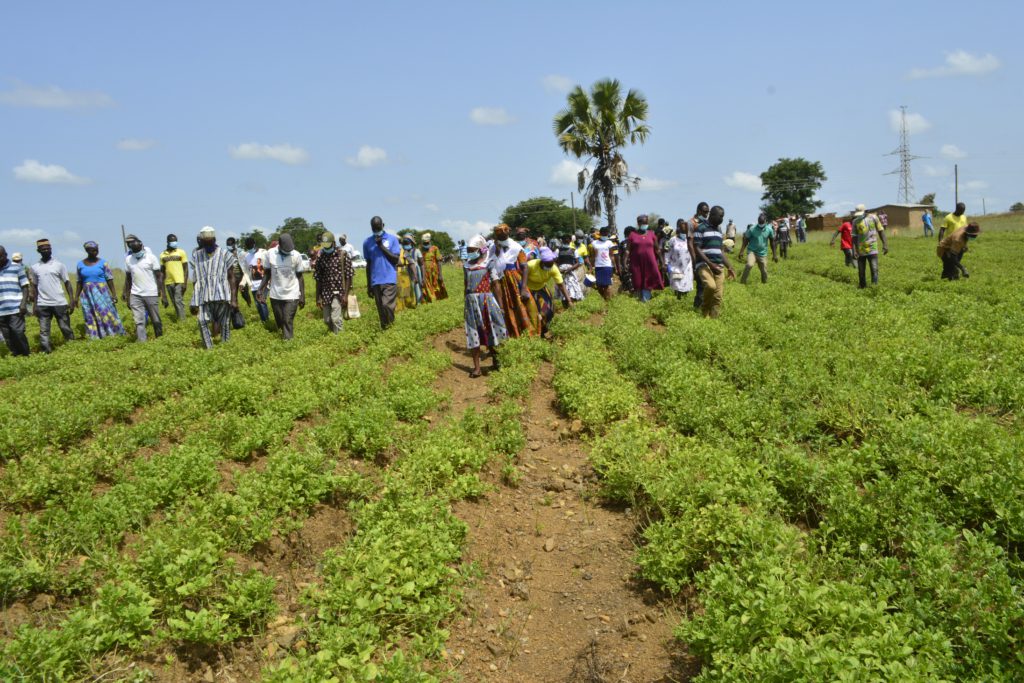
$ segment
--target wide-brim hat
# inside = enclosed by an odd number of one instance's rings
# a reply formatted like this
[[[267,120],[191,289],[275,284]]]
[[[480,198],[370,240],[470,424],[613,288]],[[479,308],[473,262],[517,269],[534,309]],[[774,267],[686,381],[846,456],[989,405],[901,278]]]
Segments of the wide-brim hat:
[[[853,216],[858,217],[864,215],[866,212],[866,206],[863,204],[858,204],[855,210]]]

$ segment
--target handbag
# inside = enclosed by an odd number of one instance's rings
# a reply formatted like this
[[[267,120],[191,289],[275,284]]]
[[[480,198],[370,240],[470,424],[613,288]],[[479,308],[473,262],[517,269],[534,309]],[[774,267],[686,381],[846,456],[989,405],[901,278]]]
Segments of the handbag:
[[[345,310],[345,319],[357,319],[361,317],[357,297],[353,294],[349,294],[347,297],[347,306]]]
[[[231,324],[233,329],[241,329],[245,327],[245,320],[244,316],[238,308],[232,310],[231,315]]]

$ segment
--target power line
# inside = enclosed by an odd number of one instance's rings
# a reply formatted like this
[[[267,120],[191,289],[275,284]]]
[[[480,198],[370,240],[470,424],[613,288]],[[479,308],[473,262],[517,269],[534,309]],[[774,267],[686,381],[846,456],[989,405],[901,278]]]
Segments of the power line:
[[[909,145],[909,134],[906,115],[907,106],[901,105],[901,114],[900,144],[898,148],[889,154],[898,156],[900,160],[899,167],[886,175],[900,175],[898,197],[904,203],[911,203],[914,192],[911,170],[911,161],[922,157],[911,155]]]

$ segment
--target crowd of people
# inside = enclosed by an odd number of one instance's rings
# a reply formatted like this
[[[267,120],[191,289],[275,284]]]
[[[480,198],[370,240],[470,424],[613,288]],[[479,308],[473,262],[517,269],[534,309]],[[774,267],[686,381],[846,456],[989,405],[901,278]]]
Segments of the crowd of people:
[[[693,307],[710,319],[720,315],[726,281],[737,279],[729,254],[735,252],[744,266],[740,281],[744,285],[755,265],[764,284],[768,281],[767,252],[774,262],[787,258],[792,242],[806,242],[807,226],[804,217],[784,216],[770,220],[764,212],[740,236],[732,220],[723,227],[725,210],[701,201],[692,217],[677,219],[674,229],[661,217],[652,228],[649,215],[640,215],[621,237],[609,227],[537,238],[525,227],[496,226],[490,235],[458,242],[457,256],[463,265],[466,340],[474,361],[472,377],[481,375],[481,348],[493,352],[507,337],[546,336],[558,302],[568,309],[592,288],[609,300],[616,278],[619,291],[647,303],[656,291],[668,288],[681,300],[695,290]],[[245,327],[245,317],[238,305],[238,296],[254,307],[262,323],[272,317],[284,340],[293,339],[295,315],[306,305],[305,272],[313,271],[316,304],[330,333],[340,333],[345,319],[361,315],[353,291],[355,250],[345,236],[323,231],[310,259],[297,251],[291,234],[283,233],[264,249],[248,236],[241,252],[234,237],[219,245],[215,229],[207,225],[196,235],[197,247],[186,253],[173,233],[167,236],[166,249],[157,255],[135,235],[127,235],[121,301],[128,305],[138,342],[163,333],[162,309],[173,307],[177,322],[187,318],[184,300],[190,282],[194,283],[188,309],[196,317],[203,346],[213,348],[215,335],[228,342],[231,330]],[[0,245],[0,334],[13,356],[30,354],[24,319],[30,309],[39,322],[40,349],[52,352],[51,330],[54,319],[66,342],[75,339],[69,316],[80,306],[88,340],[127,334],[116,305],[118,294],[113,271],[94,240],[84,243],[85,257],[76,263],[74,291],[67,266],[53,258],[51,242],[41,238],[36,245],[40,261],[26,269],[18,253],[10,257]],[[442,266],[450,257],[433,244],[431,234],[390,234],[379,215],[370,219],[371,235],[363,242],[368,293],[375,305],[382,330],[390,327],[399,311],[448,298]],[[857,267],[859,287],[878,282],[878,256],[889,252],[886,217],[859,206],[832,235],[831,247],[838,237],[847,267]],[[965,204],[959,202],[940,227],[937,250],[944,280],[969,276],[961,260],[981,227],[967,221]],[[933,234],[930,211],[922,215],[926,236]]]

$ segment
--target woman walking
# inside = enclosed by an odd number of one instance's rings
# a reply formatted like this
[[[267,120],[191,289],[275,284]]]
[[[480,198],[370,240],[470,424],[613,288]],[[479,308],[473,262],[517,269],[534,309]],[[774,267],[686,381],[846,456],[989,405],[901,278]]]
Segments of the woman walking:
[[[125,332],[115,304],[117,296],[113,274],[105,260],[99,258],[99,245],[93,241],[88,241],[83,246],[86,252],[86,257],[77,263],[77,283],[75,297],[76,304],[80,304],[84,319],[87,339],[98,339],[109,336],[123,336]]]
[[[445,299],[448,297],[443,277],[442,267],[443,256],[439,248],[432,244],[432,233],[424,233],[421,237],[421,246],[423,269],[423,301],[427,303]]]
[[[632,287],[641,302],[646,302],[651,300],[653,290],[662,290],[664,286],[660,271],[659,260],[657,254],[657,238],[648,228],[648,218],[645,214],[637,218],[638,225],[636,231],[630,234],[627,242],[628,258],[632,279]]]
[[[545,246],[539,249],[539,258],[529,261],[527,265],[527,282],[530,292],[537,303],[541,322],[541,337],[546,335],[551,321],[554,315],[554,305],[551,294],[547,286],[549,282],[554,284],[555,288],[559,291],[567,309],[572,307],[572,302],[564,283],[562,275],[557,266],[555,253]]]
[[[502,223],[494,229],[495,257],[498,269],[501,274],[498,287],[494,289],[494,293],[501,307],[509,337],[534,336],[540,334],[540,321],[537,305],[526,285],[526,271],[528,259],[521,245],[510,238],[510,227]]]
[[[670,238],[666,244],[665,259],[667,272],[671,289],[676,293],[676,298],[681,299],[693,289],[693,274],[692,261],[687,236],[687,225],[685,219],[678,219],[676,226],[676,235]]]
[[[420,276],[421,272],[418,263],[418,255],[414,248],[414,242],[411,236],[406,235],[401,238],[401,246],[399,262],[397,270],[397,278],[398,298],[396,310],[414,309],[418,304],[421,287]]]
[[[480,362],[481,346],[486,346],[491,353],[494,368],[498,369],[499,365],[496,353],[496,347],[507,338],[508,334],[501,308],[492,291],[492,283],[496,282],[501,276],[500,268],[496,260],[489,254],[486,240],[479,234],[469,240],[467,247],[468,259],[464,266],[465,304],[464,313],[467,348],[471,351],[473,359],[473,369],[469,376],[475,378],[480,377],[482,373]]]

